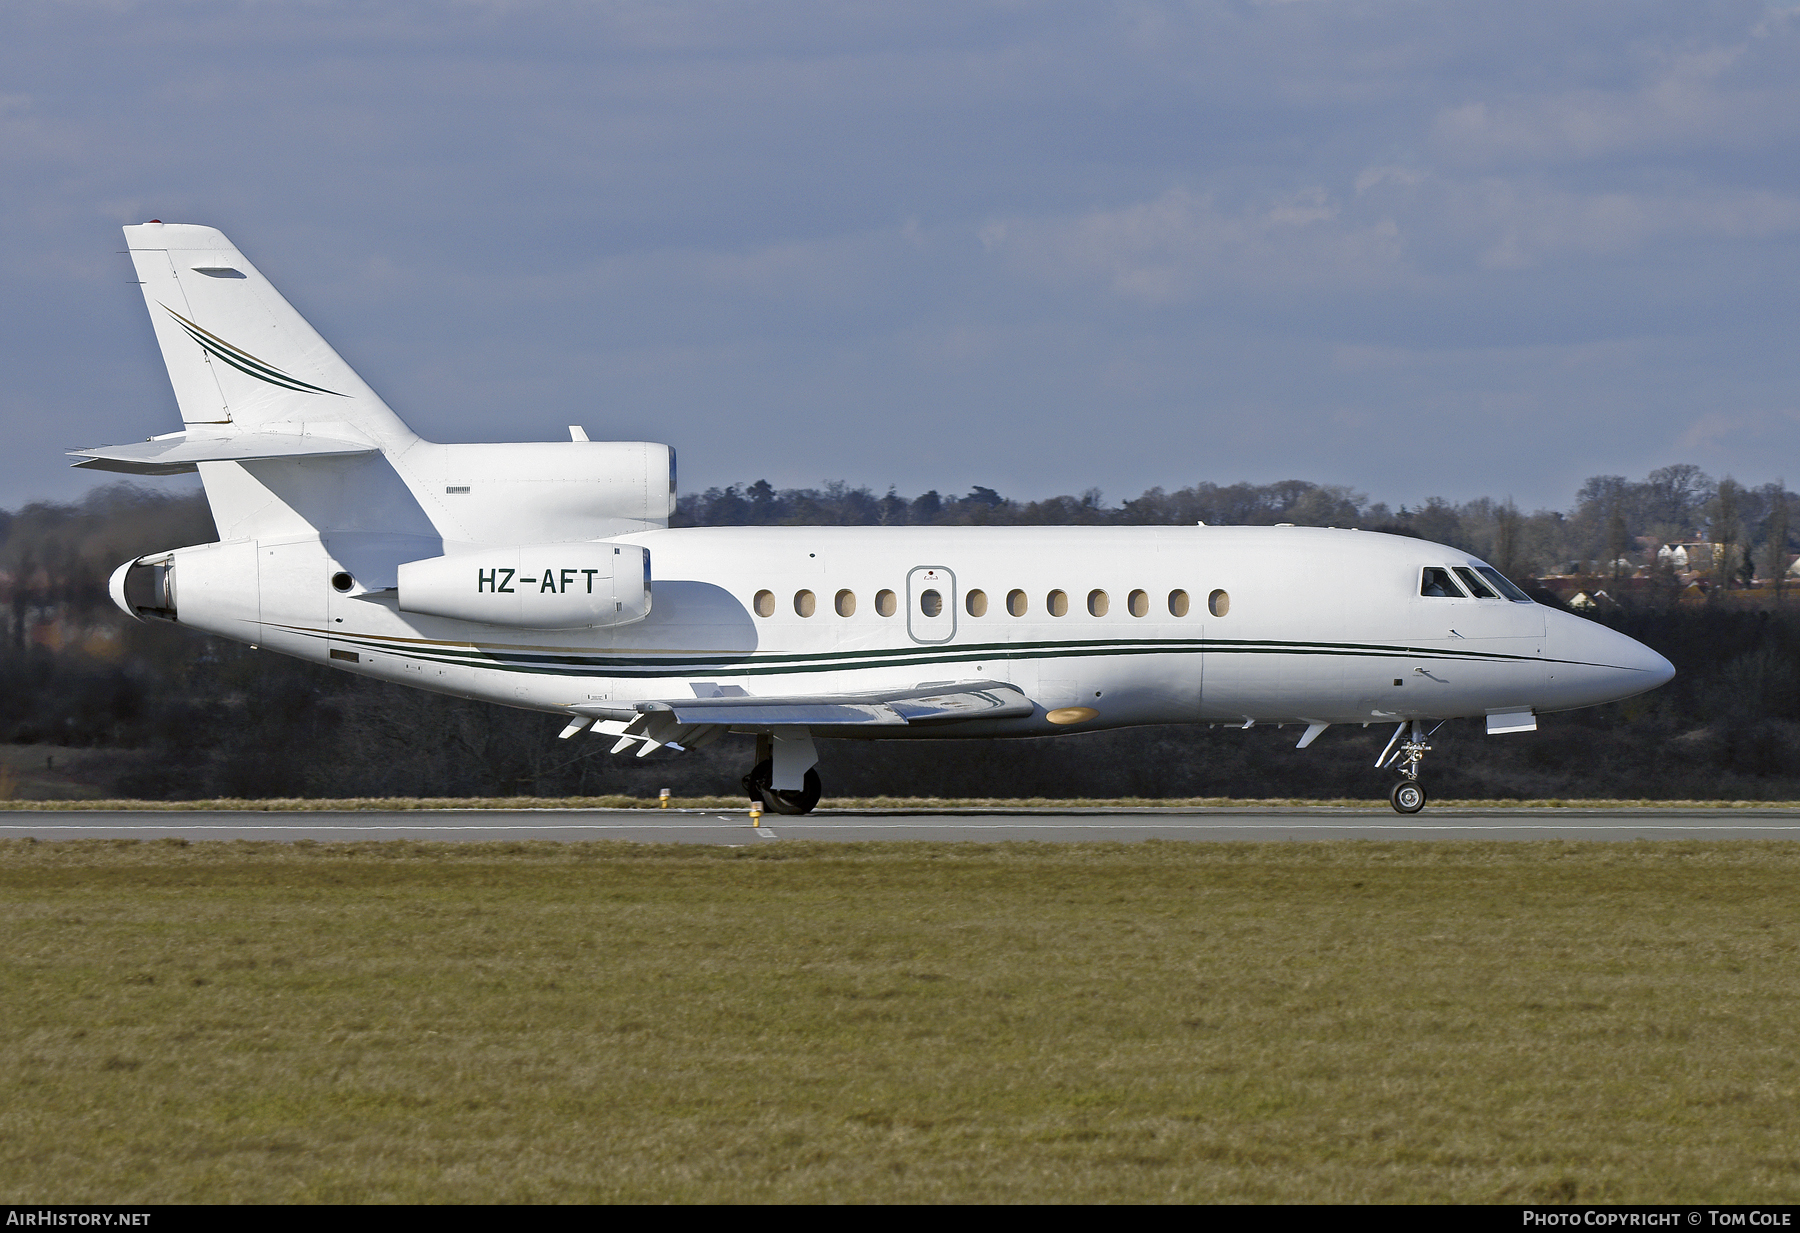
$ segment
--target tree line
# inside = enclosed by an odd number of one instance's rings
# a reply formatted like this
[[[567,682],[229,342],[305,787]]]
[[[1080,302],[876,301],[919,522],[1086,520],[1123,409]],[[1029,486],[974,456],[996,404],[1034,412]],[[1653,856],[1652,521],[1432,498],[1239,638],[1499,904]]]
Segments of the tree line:
[[[603,739],[555,740],[556,718],[386,685],[118,613],[105,594],[109,573],[130,557],[216,537],[202,497],[116,484],[73,503],[37,503],[0,513],[0,743],[15,753],[80,749],[88,791],[174,800],[217,796],[562,795],[733,792],[750,756],[748,741],[731,738],[694,753],[612,758]],[[1282,523],[1341,526],[1421,536],[1477,553],[1520,578],[1576,564],[1603,576],[1610,560],[1654,561],[1654,543],[1708,538],[1733,547],[1736,574],[1791,555],[1791,493],[1778,483],[1752,488],[1673,466],[1636,481],[1597,476],[1582,486],[1569,510],[1523,513],[1489,497],[1455,504],[1439,497],[1393,510],[1349,489],[1297,481],[1156,489],[1112,506],[1098,492],[1021,502],[979,486],[963,496],[875,494],[843,483],[782,491],[760,481],[681,497],[678,525],[808,524],[883,525]],[[1594,615],[1669,656],[1680,672],[1671,685],[1636,700],[1545,719],[1536,734],[1487,739],[1477,723],[1454,723],[1439,739],[1427,772],[1439,797],[1603,796],[1782,799],[1800,798],[1800,619],[1780,597],[1719,588],[1699,603],[1668,588],[1620,589],[1619,602]],[[1167,727],[1004,742],[823,742],[827,795],[1133,796],[1381,796],[1386,782],[1368,768],[1386,731],[1336,728],[1304,753],[1291,748],[1297,732]]]
[[[1397,510],[1348,487],[1289,480],[1266,484],[1202,482],[1170,493],[1159,487],[1109,506],[1100,490],[1024,502],[979,485],[960,497],[928,491],[912,498],[836,481],[814,488],[777,489],[766,480],[709,489],[680,497],[672,526],[770,525],[941,526],[972,525],[1302,525],[1351,528],[1416,536],[1471,552],[1520,580],[1555,573],[1617,574],[1638,565],[1653,565],[1657,545],[1694,540],[1718,543],[1724,573],[1733,579],[1780,574],[1794,549],[1796,495],[1778,481],[1749,488],[1729,476],[1715,481],[1696,465],[1678,464],[1654,470],[1639,481],[1608,474],[1586,480],[1568,510],[1521,511],[1512,501],[1483,497],[1458,503],[1436,495]]]

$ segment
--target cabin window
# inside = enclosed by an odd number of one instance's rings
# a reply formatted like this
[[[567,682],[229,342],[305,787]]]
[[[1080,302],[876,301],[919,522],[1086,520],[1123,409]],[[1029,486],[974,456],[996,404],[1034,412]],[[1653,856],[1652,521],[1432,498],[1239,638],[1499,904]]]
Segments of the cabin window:
[[[1467,597],[1451,576],[1449,570],[1436,567],[1425,567],[1422,572],[1420,591],[1420,595],[1425,597],[1462,598]]]
[[[816,608],[816,599],[814,593],[809,590],[799,590],[794,597],[794,610],[800,617],[810,617],[814,615]]]
[[[967,593],[965,604],[968,615],[975,617],[983,617],[987,614],[988,606],[988,600],[984,591],[977,589]]]
[[[1105,591],[1097,589],[1090,592],[1087,598],[1087,610],[1091,616],[1099,617],[1107,615],[1109,611],[1109,597]]]
[[[1132,591],[1128,596],[1127,609],[1131,616],[1141,618],[1147,615],[1149,608],[1148,597],[1146,592],[1140,589]]]
[[[893,590],[882,589],[876,596],[875,605],[878,615],[885,617],[893,617],[897,610],[897,599],[896,594]]]
[[[1171,590],[1168,599],[1168,609],[1171,615],[1178,617],[1186,617],[1190,610],[1190,600],[1187,592],[1181,589]]]
[[[943,600],[940,592],[934,589],[927,589],[920,594],[920,611],[925,617],[934,618],[940,616],[943,610]]]
[[[1532,603],[1530,597],[1492,566],[1481,565],[1476,567],[1481,576],[1486,579],[1506,598],[1515,602]]]
[[[1025,592],[1015,588],[1009,592],[1006,602],[1006,607],[1009,614],[1014,617],[1021,617],[1027,614],[1028,608],[1028,600]]]
[[[1053,590],[1046,596],[1046,608],[1051,615],[1059,617],[1066,615],[1068,608],[1068,602],[1066,593],[1060,590]]]
[[[856,598],[853,591],[846,589],[836,593],[834,606],[836,613],[841,617],[849,617],[855,614],[856,606]]]
[[[1227,592],[1221,588],[1211,592],[1208,599],[1208,608],[1212,616],[1221,618],[1227,615],[1230,609],[1230,598]]]
[[[761,590],[754,595],[753,606],[756,615],[766,618],[772,616],[775,604],[774,597],[771,591]]]
[[[1480,599],[1495,598],[1500,598],[1480,577],[1473,569],[1466,567],[1454,567],[1454,572],[1473,596]]]

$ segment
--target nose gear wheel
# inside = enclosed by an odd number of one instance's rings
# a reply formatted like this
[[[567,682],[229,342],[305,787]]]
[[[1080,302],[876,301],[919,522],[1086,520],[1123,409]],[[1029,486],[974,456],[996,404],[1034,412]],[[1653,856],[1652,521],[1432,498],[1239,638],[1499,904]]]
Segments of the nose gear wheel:
[[[1422,809],[1427,800],[1427,793],[1422,784],[1408,780],[1402,780],[1395,784],[1390,793],[1390,802],[1395,811],[1407,815],[1416,814]]]

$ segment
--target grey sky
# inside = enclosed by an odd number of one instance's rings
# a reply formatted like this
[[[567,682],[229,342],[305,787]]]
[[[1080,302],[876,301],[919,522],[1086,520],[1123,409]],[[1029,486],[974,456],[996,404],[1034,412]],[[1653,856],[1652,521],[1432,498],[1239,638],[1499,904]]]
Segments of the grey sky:
[[[745,479],[961,491],[980,483],[1023,499],[1099,486],[1114,500],[1151,486],[1296,477],[1350,485],[1391,503],[1486,494],[1563,507],[1583,478],[1688,461],[1751,483],[1799,478],[1800,21],[1787,5],[1678,2],[1027,4],[46,3],[10,0],[0,11],[0,266],[5,304],[0,505],[79,492],[96,479],[65,469],[61,448],[134,439],[180,426],[116,226],[153,217],[221,226],[419,432],[441,440],[563,438],[570,422],[600,435],[665,440],[680,449],[684,491]]]

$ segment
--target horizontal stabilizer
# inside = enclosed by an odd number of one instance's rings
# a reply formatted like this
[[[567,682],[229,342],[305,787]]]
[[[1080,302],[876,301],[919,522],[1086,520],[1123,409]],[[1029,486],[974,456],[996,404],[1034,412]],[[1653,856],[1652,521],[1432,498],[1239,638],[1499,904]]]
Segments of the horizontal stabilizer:
[[[127,445],[98,447],[67,451],[75,460],[73,467],[141,475],[167,475],[192,472],[198,463],[220,461],[242,462],[263,459],[317,458],[372,453],[374,445],[318,436],[264,432],[253,432],[224,436],[192,436],[182,432]]]

